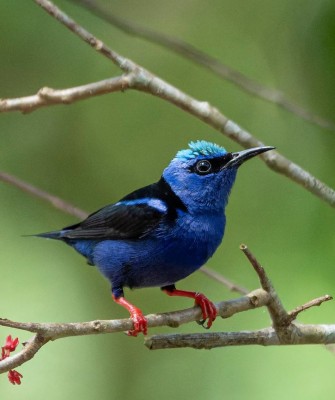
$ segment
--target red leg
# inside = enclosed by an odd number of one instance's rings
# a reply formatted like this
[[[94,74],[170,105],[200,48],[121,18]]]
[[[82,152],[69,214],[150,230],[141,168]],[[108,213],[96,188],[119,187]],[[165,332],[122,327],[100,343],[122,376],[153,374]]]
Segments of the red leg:
[[[130,318],[133,320],[134,328],[134,329],[127,332],[128,336],[137,336],[137,335],[142,332],[145,336],[147,333],[147,321],[145,317],[143,315],[142,311],[129,302],[123,297],[120,297],[116,298],[113,294],[112,297],[115,302],[123,307],[128,310],[130,314]]]
[[[207,326],[204,328],[209,329],[216,318],[217,312],[215,305],[202,293],[178,290],[173,286],[175,285],[171,285],[161,288],[165,293],[170,296],[178,296],[191,298],[195,300],[195,304],[201,307],[203,317],[203,321],[200,322],[202,326],[208,318]]]

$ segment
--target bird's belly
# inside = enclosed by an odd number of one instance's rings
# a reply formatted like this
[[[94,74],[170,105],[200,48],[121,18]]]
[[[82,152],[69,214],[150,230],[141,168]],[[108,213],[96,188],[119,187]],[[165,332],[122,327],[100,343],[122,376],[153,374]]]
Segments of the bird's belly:
[[[94,262],[105,276],[111,281],[113,286],[127,286],[132,288],[162,286],[170,285],[186,277],[198,269],[211,257],[222,240],[224,224],[215,224],[210,226],[198,222],[194,224],[183,224],[171,234],[148,238],[137,241],[121,241],[107,240],[99,243],[94,250]]]

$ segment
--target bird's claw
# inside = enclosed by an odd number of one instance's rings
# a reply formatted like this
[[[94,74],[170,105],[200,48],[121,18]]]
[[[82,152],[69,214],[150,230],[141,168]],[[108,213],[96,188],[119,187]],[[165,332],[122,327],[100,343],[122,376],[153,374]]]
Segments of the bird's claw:
[[[196,293],[195,298],[195,304],[199,306],[201,306],[200,307],[202,311],[202,315],[203,319],[199,321],[197,321],[198,324],[202,326],[206,329],[209,329],[212,325],[217,315],[217,311],[215,306],[206,296],[201,293]],[[208,320],[207,325],[205,325],[206,320]]]
[[[136,337],[139,333],[143,333],[145,336],[147,333],[147,321],[143,314],[141,310],[130,303],[124,298],[123,294],[123,292],[121,296],[117,297],[113,294],[112,295],[113,300],[118,304],[127,309],[133,322],[133,329],[126,332],[125,332],[128,336],[132,336]]]
[[[197,324],[201,326],[205,329],[209,329],[210,327],[207,325],[205,325],[206,321],[207,320],[204,319],[196,321]]]
[[[144,333],[142,334],[147,335],[147,319],[145,318],[140,310],[136,309],[137,310],[132,313],[131,314],[131,318],[133,322],[134,327],[135,328],[126,332],[128,336],[132,336],[135,337],[140,333]]]

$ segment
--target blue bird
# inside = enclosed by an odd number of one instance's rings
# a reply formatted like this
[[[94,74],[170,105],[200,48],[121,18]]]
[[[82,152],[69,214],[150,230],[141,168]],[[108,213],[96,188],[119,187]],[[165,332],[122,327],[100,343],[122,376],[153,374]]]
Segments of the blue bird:
[[[89,264],[96,265],[112,286],[112,296],[115,302],[128,310],[133,321],[133,329],[127,333],[132,336],[147,332],[147,321],[141,310],[125,299],[123,288],[159,287],[170,296],[182,296],[192,298],[202,309],[203,325],[207,319],[207,329],[211,326],[217,315],[215,305],[201,293],[177,290],[174,284],[197,270],[213,255],[223,238],[226,221],[225,208],[240,165],[253,157],[270,150],[275,147],[259,147],[232,153],[217,145],[206,141],[190,142],[188,149],[179,151],[164,171],[159,181],[129,194],[116,203],[107,206],[91,214],[84,221],[57,231],[39,234],[39,237],[58,239],[69,245],[86,258]]]

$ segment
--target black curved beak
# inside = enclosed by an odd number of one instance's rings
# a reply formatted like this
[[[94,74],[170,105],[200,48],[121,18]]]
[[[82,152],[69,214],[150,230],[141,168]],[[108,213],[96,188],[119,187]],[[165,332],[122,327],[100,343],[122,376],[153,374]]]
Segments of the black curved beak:
[[[225,165],[225,168],[230,167],[236,166],[240,166],[242,164],[246,161],[262,153],[275,149],[275,147],[269,146],[264,146],[262,147],[258,147],[245,150],[239,152],[231,153],[233,158]]]

